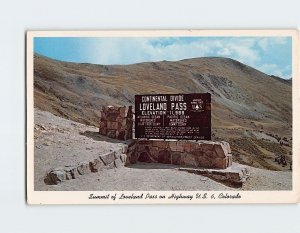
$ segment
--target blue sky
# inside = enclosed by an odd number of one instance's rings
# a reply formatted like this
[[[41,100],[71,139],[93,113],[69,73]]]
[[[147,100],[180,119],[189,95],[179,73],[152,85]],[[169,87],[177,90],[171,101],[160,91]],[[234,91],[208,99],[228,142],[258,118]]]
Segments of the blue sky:
[[[166,60],[171,61],[197,57],[229,57],[251,66],[270,75],[275,75],[287,79],[291,77],[292,47],[292,41],[291,37],[145,37],[141,38],[137,37],[116,38],[82,37],[36,37],[34,40],[34,51],[42,55],[55,59],[72,62],[90,63],[107,65],[112,64],[129,64],[141,62]]]

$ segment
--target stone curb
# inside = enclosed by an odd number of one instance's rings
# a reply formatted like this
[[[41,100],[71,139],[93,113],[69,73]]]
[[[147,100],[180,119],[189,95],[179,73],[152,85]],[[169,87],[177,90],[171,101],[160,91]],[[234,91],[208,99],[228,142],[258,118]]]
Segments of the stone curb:
[[[126,162],[127,158],[126,152],[128,147],[124,146],[121,150],[113,151],[101,154],[92,161],[87,162],[83,162],[75,166],[67,166],[59,168],[55,168],[48,171],[44,178],[44,182],[49,185],[56,185],[64,181],[78,178],[79,176],[91,173],[95,173],[105,169],[116,169],[124,166]]]
[[[247,168],[243,166],[239,166],[232,169],[212,169],[192,168],[181,168],[177,169],[180,171],[184,171],[195,174],[205,176],[214,180],[222,183],[227,186],[236,188],[238,187],[242,187],[243,183],[245,183],[248,178],[249,178],[250,174]]]

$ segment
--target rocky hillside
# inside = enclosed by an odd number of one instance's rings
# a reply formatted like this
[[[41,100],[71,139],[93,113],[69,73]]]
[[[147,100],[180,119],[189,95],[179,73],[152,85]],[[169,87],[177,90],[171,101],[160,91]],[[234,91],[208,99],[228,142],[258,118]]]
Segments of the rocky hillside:
[[[212,93],[212,118],[213,138],[217,140],[225,140],[230,142],[237,161],[253,166],[276,170],[286,170],[287,168],[274,163],[274,158],[277,153],[287,155],[289,160],[291,159],[292,105],[292,92],[291,81],[287,82],[277,77],[268,75],[234,60],[226,58],[197,58],[171,62],[167,61],[142,63],[129,65],[102,65],[71,63],[58,61],[37,55],[34,56],[34,101],[35,107],[62,117],[86,124],[98,126],[101,107],[107,105],[134,105],[134,94],[165,93],[184,93],[207,92]],[[279,140],[284,140],[285,146],[279,146]]]

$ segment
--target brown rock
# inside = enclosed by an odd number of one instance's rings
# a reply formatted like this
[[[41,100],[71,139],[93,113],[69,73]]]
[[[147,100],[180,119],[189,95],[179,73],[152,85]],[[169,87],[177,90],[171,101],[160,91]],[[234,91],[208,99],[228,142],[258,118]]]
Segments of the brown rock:
[[[190,146],[190,150],[191,152],[196,150],[201,151],[202,151],[201,143],[200,145],[199,143],[192,141],[194,142],[189,142]]]
[[[158,154],[158,162],[161,163],[167,164],[171,164],[171,155],[170,151],[166,150],[160,150]]]
[[[202,156],[197,157],[198,165],[199,167],[206,168],[210,168],[214,167],[213,164],[213,160],[210,158],[204,155]]]
[[[126,131],[123,130],[119,131],[116,135],[117,139],[122,140],[126,140],[125,133],[125,132]]]
[[[197,167],[198,165],[198,161],[196,160],[198,160],[194,155],[185,153],[185,154],[182,155],[182,164],[184,165]]]
[[[105,135],[106,137],[107,133],[107,129],[105,126],[104,128],[100,128],[99,131],[99,132],[101,135]]]
[[[91,173],[91,171],[89,163],[84,163],[80,164],[77,168],[77,170],[80,175],[82,175],[86,174]]]
[[[176,151],[177,147],[177,142],[175,141],[168,141],[169,147],[171,151]]]
[[[226,157],[226,153],[227,155],[226,151],[223,151],[227,149],[223,146],[221,145],[223,144],[215,144],[214,146],[214,150],[216,153],[216,157],[221,158],[222,158]]]
[[[241,179],[242,178],[240,177],[244,175],[237,172],[229,172],[227,173],[226,174],[226,178],[227,180],[238,181]]]
[[[203,156],[203,154],[205,153],[200,150],[195,150],[190,153],[188,153],[186,154],[191,154],[195,156],[195,157],[199,157]]]
[[[146,146],[145,148],[151,156],[152,159],[156,161],[158,160],[159,148],[157,147],[152,147]]]
[[[189,152],[187,153],[191,152],[191,143],[187,141],[185,142],[183,148],[184,146],[184,152]]]
[[[131,128],[130,130],[126,130],[125,133],[124,140],[128,140],[133,138],[133,134]]]
[[[107,136],[111,138],[116,138],[120,140],[124,140],[131,139],[132,137],[132,123],[133,125],[132,116],[132,107],[122,106],[124,107],[111,106],[107,106],[102,108],[101,115],[101,120],[99,129],[99,133]]]
[[[101,161],[105,164],[103,165],[107,165],[111,163],[115,160],[115,152],[111,152],[113,151],[109,152],[108,152],[104,154],[102,154],[99,156],[100,160],[103,160]]]
[[[140,144],[136,146],[137,152],[141,152],[146,151],[146,146],[144,145],[140,145]]]
[[[110,129],[108,129],[107,131],[107,135],[106,133],[107,137],[113,138],[116,138],[116,130]]]
[[[119,115],[118,111],[116,109],[112,109],[106,112],[106,114],[107,118],[105,118],[109,121],[116,121]]]
[[[89,165],[91,172],[97,172],[103,169],[105,165],[100,158],[96,158],[98,159],[94,159],[94,161],[89,163]]]
[[[171,156],[172,156],[172,162],[171,160],[172,164],[177,165],[181,165],[182,163],[182,158],[181,160],[182,156],[182,153],[178,152],[173,152]]]
[[[107,121],[102,119],[101,119],[99,128],[102,128],[100,129],[105,128],[107,127]]]
[[[108,129],[112,129],[117,130],[118,128],[118,122],[110,121],[107,122],[107,127]]]
[[[203,152],[206,156],[211,157],[213,156],[213,151],[209,150],[207,150]]]
[[[168,147],[168,142],[163,140],[154,140],[153,142],[153,146],[157,147],[161,149],[167,149]]]
[[[120,116],[125,117],[127,117],[128,113],[132,108],[127,106],[124,106],[119,108]]]
[[[72,178],[72,176],[70,172],[66,172],[65,175],[66,173],[66,180],[71,180]]]
[[[64,181],[65,179],[66,181],[66,174],[64,170],[50,170],[52,171],[48,172],[44,180],[45,183],[51,185],[56,185]]]
[[[145,163],[156,162],[151,158],[151,154],[150,156],[149,152],[145,151],[143,152],[141,152],[138,158],[138,161],[141,162],[147,162]]]
[[[139,154],[135,151],[128,153],[127,156],[128,160],[126,161],[129,161],[129,164],[135,164],[138,160]]]
[[[212,159],[218,158],[218,155],[216,151],[212,151],[212,157],[211,155]]]
[[[127,118],[123,118],[121,121],[121,124],[122,128],[126,129],[127,127],[128,122],[129,123]]]
[[[153,141],[151,140],[138,140],[136,141],[137,145],[152,145]]]
[[[182,141],[177,141],[176,146],[176,151],[180,152],[184,152],[184,145],[188,142]]]
[[[77,167],[67,166],[64,168],[64,170],[66,173],[66,179],[74,179],[78,178],[79,174],[77,170]]]
[[[214,145],[215,144],[209,141],[203,141],[198,144],[201,148],[203,151],[212,150],[213,150]]]
[[[226,160],[228,159],[224,158],[215,158],[214,164],[215,168],[224,169],[226,168]]]

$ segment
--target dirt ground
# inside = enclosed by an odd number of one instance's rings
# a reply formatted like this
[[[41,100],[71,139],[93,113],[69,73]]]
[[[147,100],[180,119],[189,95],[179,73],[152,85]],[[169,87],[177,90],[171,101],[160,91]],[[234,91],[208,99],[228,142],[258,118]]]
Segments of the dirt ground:
[[[40,184],[39,186],[40,190],[51,191],[91,191],[95,190],[100,191],[142,191],[146,190],[152,191],[159,190],[164,191],[183,190],[187,191],[204,190],[212,190],[216,191],[227,190],[275,190],[287,190],[291,189],[291,172],[283,172],[265,171],[261,169],[247,167],[250,169],[251,175],[242,188],[232,188],[200,175],[193,174],[176,170],[177,166],[162,164],[135,164],[125,168],[104,170],[98,173],[93,173],[85,175],[73,180],[63,182],[58,185],[52,185]]]
[[[218,191],[223,190],[292,190],[292,172],[288,171],[273,171],[246,166],[250,173],[250,177],[242,188],[232,188],[203,176],[189,173],[184,171],[178,171],[179,166],[164,164],[150,164],[140,163],[121,168],[105,170],[97,173],[93,173],[80,176],[76,179],[66,181],[56,185],[46,185],[44,182],[44,176],[49,169],[68,165],[72,166],[93,159],[101,153],[121,147],[124,142],[98,135],[96,127],[88,126],[55,116],[53,114],[35,109],[35,143],[34,166],[34,185],[35,190],[46,191],[127,191],[139,190],[148,191],[160,190],[164,191],[181,190],[191,191],[214,190]]]

